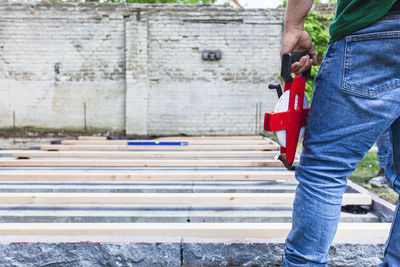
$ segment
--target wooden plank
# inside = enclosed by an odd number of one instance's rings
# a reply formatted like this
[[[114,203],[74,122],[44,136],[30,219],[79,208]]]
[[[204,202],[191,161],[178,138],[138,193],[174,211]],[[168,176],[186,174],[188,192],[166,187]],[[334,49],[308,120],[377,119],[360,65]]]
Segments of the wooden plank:
[[[278,171],[272,171],[258,172],[251,171],[243,172],[229,172],[225,171],[221,172],[195,172],[142,172],[120,173],[106,173],[92,172],[88,173],[82,172],[62,173],[58,172],[26,173],[0,172],[0,181],[256,181],[277,180],[294,181],[295,177],[294,172]]]
[[[254,238],[259,239],[268,239],[285,238],[291,229],[291,223],[0,223],[0,235],[5,236],[20,236],[24,235],[31,236],[119,236],[164,237],[168,236],[173,237],[221,238],[246,239]],[[384,239],[389,235],[391,223],[339,223],[337,232],[335,238],[340,239],[362,238],[365,239]]]
[[[279,147],[279,144],[275,141],[267,137],[264,137],[263,140],[265,140],[269,142],[270,142],[270,144],[278,145]]]
[[[51,151],[19,151],[11,153],[12,157],[57,157],[102,158],[177,158],[175,157],[184,158],[204,158],[227,157],[231,158],[236,157],[244,158],[247,157],[254,157],[271,158],[278,152],[270,151],[166,151],[162,152],[144,151],[111,151],[107,152],[97,151],[61,151],[57,152]]]
[[[0,204],[27,205],[37,204],[56,205],[116,205],[216,205],[220,206],[231,205],[235,206],[248,205],[262,206],[271,205],[292,205],[295,194],[291,193],[196,193],[72,193],[0,193]],[[343,194],[343,205],[371,205],[371,196],[355,193]]]
[[[180,142],[189,146],[194,145],[267,145],[271,142],[264,140],[189,140],[175,139],[173,140],[164,141],[156,140],[62,140],[61,143],[63,145],[127,145],[128,142],[141,143],[145,143],[152,142],[156,143],[161,142]]]
[[[107,140],[107,136],[80,136],[79,135],[78,140]]]
[[[254,136],[172,136],[155,138],[154,140],[178,140],[176,139],[183,140],[261,140],[266,139],[262,136],[258,135]]]
[[[229,140],[262,140],[266,139],[262,136],[259,135],[255,136],[174,136],[160,137],[152,139],[153,140],[161,140],[165,141],[176,140]],[[80,136],[79,135],[78,140],[107,140],[107,136]]]
[[[48,150],[52,151],[63,150],[118,150],[141,151],[180,151],[184,150],[191,151],[243,151],[250,150],[263,151],[278,150],[280,146],[274,145],[201,145],[179,146],[139,146],[105,145],[43,145],[40,150]]]
[[[231,160],[222,160],[218,159],[210,160],[192,160],[184,159],[180,160],[170,159],[164,159],[160,160],[156,159],[152,160],[131,159],[127,160],[103,159],[86,160],[88,159],[66,160],[61,159],[57,160],[50,160],[42,159],[44,160],[30,159],[20,159],[18,160],[0,160],[0,166],[3,167],[78,167],[105,167],[103,166],[112,167],[282,167],[284,166],[280,160],[247,160],[243,159]]]
[[[172,136],[160,137],[152,139],[153,140],[205,140],[260,140],[264,139],[264,137],[260,135],[255,135],[257,136]],[[80,136],[79,135],[78,140],[107,140],[107,136]]]

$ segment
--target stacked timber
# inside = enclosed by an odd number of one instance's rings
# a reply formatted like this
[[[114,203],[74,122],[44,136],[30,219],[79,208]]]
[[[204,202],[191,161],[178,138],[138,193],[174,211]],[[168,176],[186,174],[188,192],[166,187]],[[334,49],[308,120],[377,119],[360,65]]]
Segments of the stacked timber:
[[[251,238],[268,239],[284,238],[290,229],[291,211],[296,183],[293,172],[284,169],[282,163],[274,158],[280,147],[270,139],[259,136],[199,137],[168,137],[149,140],[108,140],[104,137],[81,137],[76,140],[64,140],[58,145],[43,145],[40,150],[16,151],[5,151],[0,161],[0,235],[75,236],[160,236],[247,239]],[[390,228],[387,224],[379,223],[379,218],[370,213],[362,214],[342,213],[337,238],[349,237],[380,238],[387,236]],[[365,194],[346,193],[343,198],[343,206],[371,206],[371,197]]]
[[[43,145],[40,150],[0,151],[0,256],[0,266],[40,266],[44,265],[71,266],[225,266],[277,266],[281,263],[284,239],[290,230],[291,222],[292,204],[297,183],[293,172],[287,171],[275,157],[279,148],[272,140],[258,136],[232,136],[228,137],[173,137],[150,140],[108,140],[103,137],[81,137],[76,140],[65,140],[57,145]],[[343,206],[348,210],[363,210],[367,212],[357,214],[341,213],[337,237],[340,243],[334,247],[330,262],[338,266],[375,266],[382,254],[383,242],[389,231],[389,224],[379,222],[380,218],[367,210],[371,207],[371,197],[367,194],[353,193],[349,191],[343,196]],[[357,245],[351,243],[354,239],[368,241]],[[357,256],[349,255],[350,250]]]

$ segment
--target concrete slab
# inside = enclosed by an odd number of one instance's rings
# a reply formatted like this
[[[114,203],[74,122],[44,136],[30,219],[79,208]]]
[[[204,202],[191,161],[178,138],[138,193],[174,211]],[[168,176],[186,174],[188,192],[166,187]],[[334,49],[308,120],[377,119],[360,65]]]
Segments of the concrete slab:
[[[193,243],[183,243],[183,264],[194,266],[279,266],[282,264],[284,244],[264,244],[260,243],[246,244],[235,243],[231,244],[227,243],[219,244]],[[356,267],[375,266],[383,260],[383,244],[376,245],[358,244],[338,244],[331,246],[329,252],[329,266],[341,266]]]
[[[144,243],[117,244],[87,243],[57,243],[53,244],[43,243],[22,243],[0,244],[0,255],[8,255],[5,257],[0,257],[0,266],[22,266],[26,267],[47,266],[58,266],[62,267],[79,266],[85,267],[100,266],[129,266],[148,267],[181,266],[181,247],[180,243],[152,243],[148,244]]]
[[[24,241],[16,242],[15,238],[6,237],[0,245],[0,255],[7,255],[7,257],[0,257],[0,266],[24,266],[28,267],[48,265],[67,266],[146,266],[166,266],[170,267],[191,266],[281,266],[284,242],[271,242],[267,240],[248,240],[240,243],[228,240],[193,240],[189,239],[154,242],[143,242],[134,237],[125,237],[123,242],[116,239],[97,238],[98,242],[86,237],[74,238],[81,241],[72,241],[68,238],[61,242],[60,238],[46,239],[40,242],[37,238],[24,237]],[[341,266],[356,267],[375,266],[382,261],[383,244],[375,244],[371,245],[361,243],[359,244],[334,244],[330,249],[329,253],[330,259],[329,266]]]

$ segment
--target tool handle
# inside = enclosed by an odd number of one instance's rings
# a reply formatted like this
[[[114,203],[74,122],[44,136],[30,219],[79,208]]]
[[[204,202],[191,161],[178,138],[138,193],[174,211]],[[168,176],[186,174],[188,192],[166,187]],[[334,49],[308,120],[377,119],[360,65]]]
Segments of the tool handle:
[[[309,55],[311,59],[313,57],[309,54],[304,52],[288,52],[283,54],[282,59],[281,72],[281,76],[285,82],[293,82],[293,78],[291,74],[291,66],[294,62],[299,61],[301,57],[308,55]],[[306,80],[310,77],[311,71],[311,69],[308,69],[308,70],[300,75],[301,76],[306,78]]]
[[[278,97],[279,98],[281,97],[282,93],[282,89],[280,84],[269,84],[268,87],[270,89],[276,90]]]

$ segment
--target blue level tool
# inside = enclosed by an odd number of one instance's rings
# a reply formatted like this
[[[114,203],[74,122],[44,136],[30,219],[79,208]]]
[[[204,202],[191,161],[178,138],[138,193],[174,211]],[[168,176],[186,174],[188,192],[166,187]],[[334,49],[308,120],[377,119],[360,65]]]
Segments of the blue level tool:
[[[188,146],[188,142],[159,142],[155,141],[157,142],[127,142],[127,145],[130,146]]]

